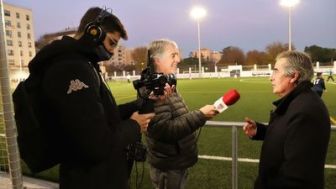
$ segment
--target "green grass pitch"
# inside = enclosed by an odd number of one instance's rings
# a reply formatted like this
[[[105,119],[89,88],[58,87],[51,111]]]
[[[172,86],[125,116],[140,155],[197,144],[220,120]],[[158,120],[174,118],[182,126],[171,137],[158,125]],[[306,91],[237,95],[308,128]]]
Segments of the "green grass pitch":
[[[190,110],[198,109],[206,104],[211,104],[220,97],[228,90],[234,88],[240,92],[241,98],[237,103],[221,114],[214,119],[216,121],[231,121],[242,122],[246,116],[258,121],[267,122],[269,117],[269,113],[272,108],[272,102],[278,98],[272,92],[271,85],[268,78],[225,78],[221,79],[206,79],[178,80],[177,86],[178,90],[185,100]],[[189,177],[186,189],[208,189],[231,188],[231,161],[208,160],[200,159],[196,165],[190,169]],[[207,126],[202,129],[198,144],[200,155],[206,155],[231,157],[231,129],[227,128],[211,127]],[[245,158],[258,159],[259,157],[261,142],[250,141],[238,128],[238,150],[239,158]],[[257,163],[250,163],[238,162],[238,185],[240,189],[252,188],[257,172]],[[110,82],[109,86],[118,104],[134,100],[136,96],[136,92],[131,83],[123,82]],[[327,90],[322,97],[329,111],[330,115],[336,117],[336,87],[335,83],[326,83]],[[327,164],[331,164],[336,165],[336,132],[333,131],[330,142],[327,159]],[[336,169],[326,169],[326,188],[329,189],[335,188],[336,182]],[[52,180],[57,181],[57,168],[53,168],[38,175],[38,176]],[[141,188],[146,189],[152,188],[148,174],[148,167],[145,162],[144,169],[144,177]],[[131,181],[132,188],[134,188],[136,172],[134,168]],[[137,168],[138,173],[141,174],[143,165],[138,163]]]

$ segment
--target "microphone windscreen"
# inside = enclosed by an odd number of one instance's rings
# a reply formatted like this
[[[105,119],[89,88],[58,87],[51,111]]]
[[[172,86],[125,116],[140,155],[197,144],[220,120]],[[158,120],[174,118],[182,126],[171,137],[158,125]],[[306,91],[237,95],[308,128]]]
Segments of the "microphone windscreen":
[[[233,89],[231,89],[223,95],[223,100],[225,104],[229,106],[235,103],[239,100],[240,96],[240,95],[237,90]]]

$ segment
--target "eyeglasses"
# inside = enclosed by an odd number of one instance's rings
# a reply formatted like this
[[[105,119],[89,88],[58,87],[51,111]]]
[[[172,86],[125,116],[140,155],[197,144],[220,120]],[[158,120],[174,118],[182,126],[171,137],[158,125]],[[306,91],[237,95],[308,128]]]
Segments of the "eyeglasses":
[[[112,38],[113,37],[108,37],[109,41],[109,45],[114,48],[116,48],[118,45],[118,41]]]

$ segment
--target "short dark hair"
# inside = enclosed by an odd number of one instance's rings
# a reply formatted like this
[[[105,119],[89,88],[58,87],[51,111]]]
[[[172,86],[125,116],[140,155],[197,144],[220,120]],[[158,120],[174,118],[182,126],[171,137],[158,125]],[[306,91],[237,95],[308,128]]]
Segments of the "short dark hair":
[[[82,18],[80,22],[80,24],[78,28],[77,33],[84,33],[85,29],[88,24],[93,22],[97,19],[99,15],[104,15],[103,18],[101,25],[102,29],[106,32],[119,32],[122,38],[126,40],[128,39],[127,33],[123,25],[119,19],[114,15],[106,9],[102,9],[98,7],[93,7],[87,10],[87,11]]]

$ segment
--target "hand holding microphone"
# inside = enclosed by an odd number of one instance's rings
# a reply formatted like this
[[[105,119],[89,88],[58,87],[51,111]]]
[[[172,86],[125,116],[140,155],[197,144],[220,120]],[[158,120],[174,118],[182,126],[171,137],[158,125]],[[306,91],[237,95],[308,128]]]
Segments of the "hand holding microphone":
[[[212,118],[216,115],[218,114],[218,112],[215,108],[214,105],[206,105],[201,108],[200,109],[200,110],[204,115],[207,120],[211,119]]]
[[[220,98],[214,103],[215,109],[220,113],[221,113],[228,108],[228,106],[232,105],[238,101],[240,97],[240,95],[237,90],[233,89],[232,89],[227,92]]]

